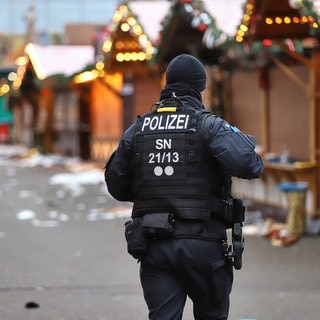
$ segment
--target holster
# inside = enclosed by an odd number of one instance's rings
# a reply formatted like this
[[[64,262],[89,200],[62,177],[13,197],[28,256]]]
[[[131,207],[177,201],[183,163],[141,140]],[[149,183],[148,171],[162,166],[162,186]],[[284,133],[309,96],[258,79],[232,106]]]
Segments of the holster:
[[[244,247],[245,243],[244,238],[242,234],[242,227],[245,216],[244,217],[245,209],[245,208],[241,199],[233,199],[233,209],[234,219],[233,217],[234,222],[232,230],[232,235],[233,257],[233,262],[234,268],[239,271],[242,267],[242,254],[244,250]]]

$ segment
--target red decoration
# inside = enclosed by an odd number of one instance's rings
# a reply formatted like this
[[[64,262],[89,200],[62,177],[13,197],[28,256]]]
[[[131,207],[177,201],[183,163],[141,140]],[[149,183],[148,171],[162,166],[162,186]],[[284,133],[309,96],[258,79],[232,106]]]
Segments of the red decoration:
[[[269,39],[264,39],[262,42],[262,44],[266,47],[270,47],[272,45],[272,41]]]
[[[201,23],[198,27],[198,30],[203,31],[205,31],[207,27],[206,25],[202,23],[202,25]]]

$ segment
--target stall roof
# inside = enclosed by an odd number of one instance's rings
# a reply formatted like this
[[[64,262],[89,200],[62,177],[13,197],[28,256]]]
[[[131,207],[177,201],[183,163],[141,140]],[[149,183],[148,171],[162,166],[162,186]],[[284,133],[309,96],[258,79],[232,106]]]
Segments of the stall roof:
[[[146,34],[147,34],[149,38],[152,42],[156,42],[158,40],[159,36],[160,29],[161,23],[166,15],[167,15],[170,7],[170,1],[165,1],[161,0],[157,1],[146,1],[140,0],[142,1],[132,1],[128,3],[129,6],[132,11],[137,17]]]
[[[166,64],[174,56],[181,53],[190,53],[196,55],[202,60],[209,63],[214,63],[222,53],[221,45],[234,38],[243,13],[243,4],[245,0],[230,0],[226,1],[216,0],[182,0],[172,2],[171,8],[162,24],[161,39],[157,48],[158,51],[154,59],[155,63]]]
[[[85,45],[50,45],[46,46],[30,43],[25,48],[25,52],[29,57],[38,79],[42,80],[54,75],[61,74],[68,77],[82,70],[87,66],[94,63],[94,50],[93,46]]]
[[[226,1],[216,0],[203,0],[205,7],[212,17],[215,19],[217,27],[225,33],[228,37],[234,37],[237,31],[239,25],[239,21],[241,20],[243,13],[243,5],[245,2],[245,0],[230,0]]]
[[[287,38],[296,39],[302,39],[319,34],[319,14],[316,12],[319,11],[319,1],[301,0],[282,1],[266,0],[247,0],[245,3],[243,17],[240,24],[237,37],[238,42],[244,39],[255,41],[253,40],[274,39],[283,39]]]
[[[109,26],[110,33],[109,38],[104,41],[103,46],[103,50],[105,57],[105,68],[110,71],[137,72],[145,70],[147,66],[147,61],[151,59],[154,52],[154,44],[158,39],[160,31],[161,22],[167,14],[170,7],[170,2],[162,0],[155,1],[141,0],[139,1],[125,1],[119,4],[113,16],[112,21]]]

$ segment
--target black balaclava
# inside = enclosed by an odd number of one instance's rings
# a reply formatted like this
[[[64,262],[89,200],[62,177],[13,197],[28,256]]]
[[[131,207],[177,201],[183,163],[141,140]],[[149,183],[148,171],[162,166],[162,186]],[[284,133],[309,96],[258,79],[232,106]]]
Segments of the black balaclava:
[[[164,88],[161,93],[161,99],[168,98],[174,91],[177,96],[185,95],[189,95],[194,97],[201,101],[201,93],[206,87],[206,72],[204,67],[199,60],[192,56],[188,54],[181,54],[176,57],[171,61],[167,67],[166,72],[166,84]]]

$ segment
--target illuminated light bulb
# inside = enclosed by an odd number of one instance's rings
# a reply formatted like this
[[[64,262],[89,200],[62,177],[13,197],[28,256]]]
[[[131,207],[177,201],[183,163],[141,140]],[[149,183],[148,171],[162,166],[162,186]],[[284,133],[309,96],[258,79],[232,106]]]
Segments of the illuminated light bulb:
[[[139,36],[139,40],[140,42],[144,42],[147,41],[147,36],[144,34],[143,34]]]
[[[127,20],[128,24],[132,26],[136,24],[136,19],[132,17],[129,17]]]
[[[18,78],[18,79],[15,80],[12,85],[13,89],[17,89],[21,86],[22,82],[22,80]]]
[[[138,60],[140,61],[144,61],[146,56],[145,55],[143,52],[139,52],[138,55]]]
[[[289,17],[285,17],[284,19],[284,23],[289,24],[291,23],[291,19]]]
[[[136,52],[132,52],[131,57],[131,58],[133,61],[137,61],[138,59],[138,53]]]
[[[253,4],[249,3],[248,3],[246,7],[248,11],[252,10],[254,8]]]
[[[141,35],[142,34],[142,30],[140,26],[141,25],[134,25],[133,28],[133,32],[137,35]]]
[[[7,84],[3,84],[1,87],[1,92],[4,94],[8,93],[10,90],[10,86]]]
[[[17,74],[14,72],[10,72],[8,75],[8,80],[13,81],[17,78]]]
[[[128,32],[130,29],[130,25],[127,23],[122,23],[121,28],[122,31],[124,32]]]
[[[241,24],[240,27],[240,28],[243,32],[247,32],[248,31],[248,27],[245,25]]]
[[[124,54],[122,53],[118,53],[116,56],[116,60],[119,62],[123,62],[124,60]]]
[[[127,13],[128,11],[128,9],[126,5],[122,5],[119,7],[119,11],[122,13]]]
[[[244,22],[248,22],[250,19],[250,15],[246,14],[244,14],[243,19]]]
[[[124,48],[124,43],[121,41],[117,41],[115,44],[116,49],[120,50]]]
[[[152,56],[151,54],[146,54],[145,57],[146,60],[151,60]]]
[[[109,52],[111,50],[112,46],[112,41],[110,40],[106,40],[103,44],[102,50],[105,52]]]
[[[120,11],[116,11],[113,17],[113,19],[116,23],[117,22],[121,21],[122,17],[122,13]]]
[[[298,17],[294,17],[293,20],[294,23],[300,23],[300,19]]]
[[[273,20],[272,19],[268,17],[268,18],[265,19],[266,24],[270,25],[273,24]]]
[[[128,62],[129,60],[130,62],[130,58],[131,54],[128,52],[127,51],[124,55],[124,60]]]
[[[26,65],[28,61],[27,57],[23,56],[18,57],[15,61],[15,64],[19,66],[21,66]]]

